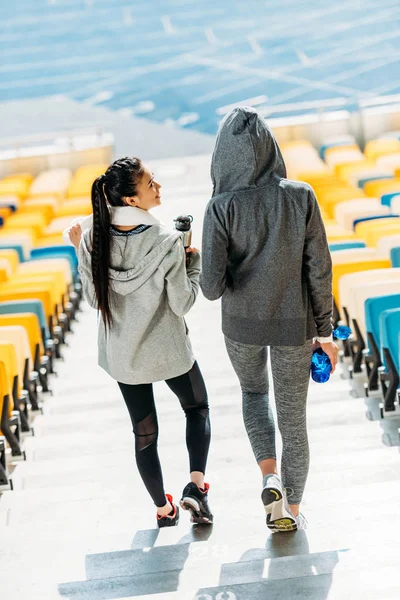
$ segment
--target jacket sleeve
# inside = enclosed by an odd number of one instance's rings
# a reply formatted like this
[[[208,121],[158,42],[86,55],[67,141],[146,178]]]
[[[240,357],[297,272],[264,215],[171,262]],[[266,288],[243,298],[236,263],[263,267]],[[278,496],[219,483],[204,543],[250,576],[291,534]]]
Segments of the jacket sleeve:
[[[82,290],[84,298],[91,308],[98,309],[97,299],[93,282],[91,266],[90,253],[86,246],[85,241],[82,236],[78,252],[78,271],[81,277]]]
[[[211,200],[207,206],[203,224],[202,247],[202,271],[200,281],[200,286],[205,297],[209,300],[217,300],[222,296],[227,286],[226,279],[226,274],[228,258],[229,240],[227,227],[224,214],[219,214],[215,201]]]
[[[184,317],[189,311],[195,303],[199,289],[199,279],[201,267],[201,261],[200,254],[190,255],[190,261],[188,266],[186,266],[186,254],[180,239],[172,248],[170,256],[171,263],[167,268],[165,275],[166,287],[167,295],[169,304],[173,312],[180,317]]]
[[[325,230],[317,200],[312,190],[309,190],[309,198],[306,231],[303,259],[303,266],[308,286],[318,336],[323,337],[329,337],[332,333],[332,312],[333,308],[332,293],[332,263]]]

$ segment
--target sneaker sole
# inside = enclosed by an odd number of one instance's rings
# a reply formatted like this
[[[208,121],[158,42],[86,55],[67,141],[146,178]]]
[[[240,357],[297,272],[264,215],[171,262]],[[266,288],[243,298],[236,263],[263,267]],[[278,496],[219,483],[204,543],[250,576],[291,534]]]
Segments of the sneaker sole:
[[[274,487],[265,487],[262,492],[261,497],[267,517],[266,520],[267,527],[274,533],[279,532],[290,532],[297,531],[297,524],[295,520],[286,509],[283,496],[280,490]]]
[[[185,497],[180,500],[180,505],[183,510],[188,510],[191,515],[191,522],[195,524],[212,524],[213,520],[209,518],[202,515],[200,505],[197,499],[193,497]]]

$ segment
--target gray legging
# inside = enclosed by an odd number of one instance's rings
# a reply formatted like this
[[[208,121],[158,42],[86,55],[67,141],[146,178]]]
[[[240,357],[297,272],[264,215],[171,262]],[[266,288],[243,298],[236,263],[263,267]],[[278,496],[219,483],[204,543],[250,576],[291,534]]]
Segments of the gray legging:
[[[306,408],[312,350],[312,341],[308,340],[303,346],[291,346],[271,347],[271,362],[279,429],[282,437],[283,446],[281,470],[283,484],[286,489],[290,504],[300,504],[303,495],[309,468],[309,449],[306,422]],[[269,400],[269,386],[267,366],[268,347],[243,344],[225,338],[226,347],[233,367],[239,379],[242,390],[244,423],[257,463],[265,459],[276,458],[275,435],[275,424]]]

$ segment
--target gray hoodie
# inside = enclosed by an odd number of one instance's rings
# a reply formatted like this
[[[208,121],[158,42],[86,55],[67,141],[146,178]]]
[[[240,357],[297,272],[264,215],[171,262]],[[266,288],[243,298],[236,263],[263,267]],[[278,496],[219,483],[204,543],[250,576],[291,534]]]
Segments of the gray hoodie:
[[[211,174],[214,188],[213,196],[206,209],[203,232],[202,273],[200,284],[204,294],[210,301],[222,297],[222,328],[226,337],[241,343],[258,345],[297,346],[316,335],[326,337],[332,334],[332,265],[324,227],[313,190],[308,184],[288,180],[283,159],[275,138],[263,119],[254,109],[236,108],[221,122],[212,159]]]
[[[117,381],[128,384],[150,383],[182,375],[191,369],[195,361],[185,322],[183,317],[194,304],[199,289],[200,255],[191,256],[190,265],[186,268],[186,257],[180,234],[169,230],[162,226],[155,225],[138,235],[111,237],[110,267],[111,305],[113,323],[106,336],[103,319],[99,316],[98,339],[98,364]],[[84,296],[91,307],[97,308],[91,270],[91,229],[85,231],[80,244],[78,256]]]

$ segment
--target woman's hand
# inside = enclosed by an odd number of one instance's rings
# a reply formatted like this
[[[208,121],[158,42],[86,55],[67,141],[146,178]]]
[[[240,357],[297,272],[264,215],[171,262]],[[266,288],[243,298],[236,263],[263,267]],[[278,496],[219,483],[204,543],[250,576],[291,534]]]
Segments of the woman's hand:
[[[190,246],[185,249],[187,254],[191,254],[195,255],[199,253],[199,250],[197,248],[193,247]]]
[[[77,224],[70,228],[69,235],[70,239],[76,250],[78,250],[82,235],[82,232],[80,224]]]
[[[313,345],[313,350],[319,347],[326,353],[329,359],[332,366],[331,374],[333,374],[336,368],[338,357],[338,346],[334,342],[330,342],[321,344],[319,342],[315,341]]]

